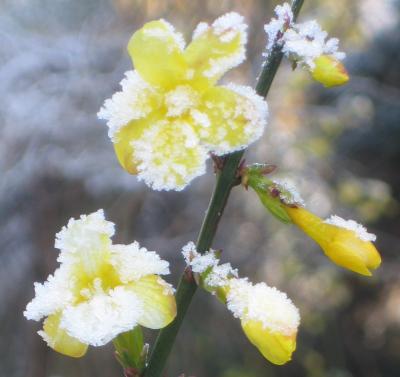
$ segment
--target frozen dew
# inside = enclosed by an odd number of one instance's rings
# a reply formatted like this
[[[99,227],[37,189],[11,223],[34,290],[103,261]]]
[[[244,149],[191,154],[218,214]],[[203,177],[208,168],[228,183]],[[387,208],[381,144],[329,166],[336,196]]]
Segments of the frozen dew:
[[[208,157],[206,151],[199,143],[198,137],[191,126],[185,122],[179,121],[174,122],[160,121],[145,131],[140,139],[133,141],[132,145],[134,152],[134,160],[139,161],[138,168],[138,179],[143,181],[155,190],[182,190],[192,179],[205,173],[205,162]]]
[[[258,321],[262,323],[263,327],[268,329],[272,332],[278,332],[289,336],[296,332],[300,322],[300,318],[299,311],[286,294],[278,290],[274,287],[270,287],[263,283],[259,283],[254,285],[246,279],[231,279],[230,286],[227,297],[227,306],[234,316],[245,322],[250,321]]]
[[[374,242],[376,239],[376,235],[368,232],[366,228],[360,224],[353,220],[346,220],[336,215],[332,215],[332,216],[325,220],[324,223],[336,226],[345,229],[349,230],[355,233],[356,236],[361,240],[367,242]]]
[[[193,90],[191,86],[187,85],[181,85],[170,91],[165,94],[165,103],[167,110],[167,117],[176,117],[181,116],[191,109],[197,106],[199,102],[199,96],[197,92]]]
[[[125,73],[125,77],[121,82],[122,91],[117,92],[109,99],[105,100],[103,106],[97,114],[98,118],[107,121],[107,125],[109,129],[108,134],[112,141],[116,141],[115,136],[121,128],[127,125],[130,121],[140,119],[145,117],[151,113],[153,109],[153,105],[157,96],[155,89],[142,79],[136,71],[129,71]]]
[[[303,23],[297,23],[293,22],[293,13],[289,4],[285,2],[283,5],[279,5],[275,8],[276,18],[272,18],[270,22],[264,26],[265,31],[267,35],[267,53],[269,53],[275,43],[282,45],[282,50],[287,57],[293,60],[297,63],[311,69],[315,68],[314,60],[322,55],[328,55],[340,60],[345,59],[345,53],[338,51],[338,46],[339,40],[336,38],[326,39],[328,35],[315,20],[308,21]]]
[[[292,24],[293,20],[293,13],[290,4],[286,3],[278,5],[275,9],[276,18],[272,18],[268,24],[264,25],[264,29],[267,34],[268,39],[267,40],[267,52],[271,50],[274,43],[281,38],[286,29]]]

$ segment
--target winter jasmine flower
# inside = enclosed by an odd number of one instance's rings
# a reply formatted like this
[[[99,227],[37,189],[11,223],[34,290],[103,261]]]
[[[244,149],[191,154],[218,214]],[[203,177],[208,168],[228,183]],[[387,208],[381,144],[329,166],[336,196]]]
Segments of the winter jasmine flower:
[[[186,48],[183,36],[164,20],[150,22],[134,33],[128,44],[128,50],[136,71],[129,71],[121,82],[122,89],[105,102],[98,114],[98,118],[107,120],[110,138],[114,144],[116,155],[123,168],[156,190],[182,190],[192,179],[205,173],[205,164],[209,151],[220,156],[246,147],[262,135],[268,112],[266,102],[250,88],[236,85],[216,86],[217,81],[229,70],[245,60],[245,45],[247,41],[246,25],[243,21],[243,17],[236,13],[229,13],[214,21],[212,25],[200,23],[193,33],[192,41]]]
[[[130,330],[139,325],[154,329],[165,327],[173,320],[176,314],[176,306],[172,287],[159,276],[169,273],[168,262],[164,261],[153,251],[148,251],[136,242],[128,245],[113,245],[111,239],[114,233],[114,224],[105,220],[103,210],[88,215],[83,215],[77,220],[71,219],[56,236],[55,246],[60,250],[58,261],[60,265],[44,284],[35,283],[35,298],[28,304],[24,314],[26,318],[38,321],[45,317],[43,328],[39,333],[51,348],[63,354],[74,357],[80,357],[84,355],[89,345],[98,346],[106,344],[119,334]]]

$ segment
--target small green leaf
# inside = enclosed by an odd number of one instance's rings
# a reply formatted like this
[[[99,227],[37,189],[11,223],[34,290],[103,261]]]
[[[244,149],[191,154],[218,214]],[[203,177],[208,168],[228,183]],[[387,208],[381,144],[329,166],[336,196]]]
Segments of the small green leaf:
[[[120,362],[124,369],[129,368],[135,368],[142,371],[145,366],[147,354],[146,350],[148,346],[144,345],[143,334],[140,326],[136,326],[133,330],[119,334],[113,341],[116,351],[116,359]]]

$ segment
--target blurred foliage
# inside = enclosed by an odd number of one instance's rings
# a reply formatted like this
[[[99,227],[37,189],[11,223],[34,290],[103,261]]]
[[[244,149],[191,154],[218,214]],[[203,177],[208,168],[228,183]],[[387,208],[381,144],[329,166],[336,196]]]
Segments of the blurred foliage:
[[[400,199],[400,72],[399,1],[347,0],[323,1],[307,0],[300,19],[317,18],[332,35],[341,38],[341,47],[349,54],[345,62],[351,75],[350,85],[329,91],[313,83],[307,73],[297,70],[293,74],[288,63],[282,65],[268,99],[272,116],[265,135],[247,154],[247,161],[273,163],[279,166],[278,175],[289,176],[297,183],[310,209],[324,217],[332,212],[364,222],[378,235],[378,248],[382,251],[383,265],[373,279],[359,277],[330,264],[314,244],[294,228],[268,217],[253,193],[234,189],[214,246],[223,249],[222,261],[230,261],[254,281],[264,281],[285,291],[301,309],[302,319],[297,351],[292,362],[283,367],[269,365],[246,340],[239,328],[239,323],[212,297],[200,291],[196,296],[173,350],[166,375],[229,377],[281,376],[290,377],[398,377],[400,368],[400,241],[399,203]],[[121,372],[109,346],[91,350],[82,360],[72,360],[52,352],[36,334],[40,325],[24,320],[22,310],[33,294],[33,281],[43,281],[55,267],[54,235],[68,218],[103,207],[111,220],[118,224],[120,241],[127,242],[136,239],[171,262],[173,274],[169,281],[176,283],[183,266],[179,250],[187,241],[195,239],[213,186],[212,169],[182,193],[153,193],[119,168],[108,140],[106,127],[96,119],[96,113],[104,99],[117,89],[124,71],[132,68],[124,47],[132,32],[148,20],[161,17],[169,20],[188,37],[199,21],[210,21],[225,12],[233,10],[243,13],[250,24],[248,54],[249,60],[225,79],[253,85],[259,71],[265,38],[262,26],[271,16],[276,2],[261,0],[206,1],[104,0],[4,0],[0,9],[0,72],[2,105],[0,109],[0,213],[0,299],[0,375],[41,377],[60,376],[118,376]],[[155,332],[146,332],[148,340],[154,338]]]

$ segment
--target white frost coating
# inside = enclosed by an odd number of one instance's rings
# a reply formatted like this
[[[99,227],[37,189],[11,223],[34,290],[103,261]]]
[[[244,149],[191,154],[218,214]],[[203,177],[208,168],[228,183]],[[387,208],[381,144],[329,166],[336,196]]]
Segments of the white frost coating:
[[[127,331],[135,327],[139,319],[143,312],[142,303],[136,294],[123,287],[117,287],[106,294],[102,293],[95,294],[89,301],[73,306],[69,306],[63,311],[60,323],[60,327],[66,330],[69,335],[84,343],[96,346],[101,346],[107,343],[120,333]]]
[[[238,278],[238,269],[233,269],[230,263],[225,263],[223,264],[214,266],[211,271],[206,277],[205,282],[208,286],[213,287],[221,287],[226,286],[230,278]]]
[[[280,191],[279,196],[279,197],[285,204],[292,205],[303,207],[305,206],[305,203],[301,196],[294,185],[289,181],[284,179],[280,180],[276,179],[277,180],[273,180],[273,183],[278,187],[276,188]]]
[[[199,101],[199,94],[188,85],[182,85],[178,86],[171,91],[165,94],[165,104],[167,108],[167,117],[179,117],[192,108],[198,105]]]
[[[281,292],[274,287],[269,287],[264,283],[260,283],[253,285],[246,279],[231,279],[229,289],[227,296],[227,306],[234,316],[244,322],[251,321],[258,321],[262,323],[263,327],[273,332],[278,332],[290,336],[297,332],[300,321],[299,311],[285,293]]]
[[[210,27],[206,22],[200,22],[196,27],[193,32],[192,36],[192,40],[194,40],[198,38],[206,32]]]
[[[108,135],[113,142],[117,141],[115,136],[121,128],[127,125],[130,121],[140,119],[146,117],[152,110],[151,97],[156,95],[155,89],[151,87],[148,83],[144,81],[136,71],[127,71],[125,74],[126,77],[120,83],[122,91],[117,92],[109,99],[105,100],[103,106],[97,114],[98,118],[107,121],[107,125],[109,128]]]
[[[138,280],[144,276],[156,274],[157,275],[164,275],[169,274],[169,263],[161,259],[157,253],[153,251],[149,251],[145,248],[140,246],[138,242],[133,242],[132,244],[126,245],[111,245],[111,253],[110,262],[118,272],[121,282],[126,283]]]
[[[70,272],[65,268],[61,267],[55,271],[54,276],[49,274],[47,281],[42,284],[40,283],[34,283],[35,292],[35,296],[31,302],[27,306],[23,314],[28,319],[38,321],[47,316],[62,309],[73,302],[74,298],[71,289],[73,283],[70,279]]]
[[[113,223],[105,220],[104,211],[101,209],[88,215],[81,215],[79,219],[75,219],[71,218],[68,222],[67,226],[65,226],[56,234],[55,247],[61,251],[58,260],[61,263],[67,256],[67,254],[81,253],[82,249],[95,251],[103,248],[105,239],[113,236],[115,231]]]
[[[210,250],[203,254],[198,253],[194,242],[190,242],[182,248],[182,253],[187,265],[191,267],[193,272],[200,274],[211,268],[205,280],[205,282],[208,286],[218,288],[216,287],[226,286],[230,278],[238,277],[238,273],[237,269],[233,269],[230,263],[219,265],[219,260],[214,250]]]
[[[245,45],[247,42],[247,27],[242,16],[234,12],[230,12],[220,17],[214,21],[211,27],[213,34],[217,36],[222,43],[228,43],[234,39],[238,34],[240,38],[239,46],[234,52],[229,55],[224,55],[219,58],[211,58],[208,63],[209,68],[204,71],[203,75],[208,78],[213,78],[221,76],[227,71],[243,62],[245,58]],[[196,33],[197,38],[206,31],[205,25],[202,25]]]
[[[332,216],[325,220],[324,223],[332,225],[349,230],[354,232],[357,237],[361,240],[367,242],[374,242],[376,239],[376,235],[368,232],[366,228],[360,224],[353,220],[346,220],[336,215],[332,215]]]
[[[311,69],[315,67],[314,60],[322,55],[329,55],[339,60],[345,59],[345,54],[338,51],[338,44],[339,40],[336,38],[332,38],[326,41],[327,33],[321,29],[320,25],[314,20],[302,23],[293,23],[293,13],[289,4],[285,2],[282,6],[278,5],[275,9],[277,18],[272,18],[270,22],[263,27],[268,36],[267,45],[267,55],[276,42],[283,46],[282,50],[288,58],[292,59],[298,63]]]
[[[272,18],[268,24],[264,25],[264,29],[268,36],[267,43],[267,54],[270,50],[277,39],[279,32],[281,37],[286,29],[292,24],[293,18],[293,13],[291,7],[288,3],[283,3],[285,4],[279,5],[275,9],[275,13],[278,18]]]
[[[225,88],[229,89],[239,95],[237,99],[236,107],[232,114],[227,107],[223,115],[225,123],[225,127],[220,127],[218,138],[222,140],[225,138],[227,131],[225,128],[230,127],[233,131],[237,126],[236,119],[242,117],[246,122],[242,130],[238,131],[244,133],[243,144],[232,147],[228,142],[220,142],[210,146],[213,152],[218,155],[222,155],[246,148],[249,145],[259,139],[262,135],[267,124],[268,112],[268,106],[266,101],[254,91],[251,87],[232,84],[228,84]],[[211,104],[211,109],[214,105],[218,107],[218,104]]]
[[[174,41],[179,49],[182,51],[184,50],[186,44],[183,35],[175,30],[174,26],[165,20],[161,19],[159,20],[163,23],[167,30],[160,28],[147,28],[143,29],[143,33],[148,36],[164,40],[167,42],[169,38],[173,38]]]
[[[341,60],[345,57],[344,53],[338,51],[338,38],[332,38],[326,41],[327,33],[321,29],[320,25],[314,20],[294,25],[284,33],[283,40],[284,42],[283,51],[287,56],[296,60],[299,64],[306,65],[312,70],[315,66],[314,60],[322,55],[330,55],[339,60]]]
[[[131,143],[134,151],[134,156],[135,161],[139,161],[138,168],[138,179],[143,181],[155,190],[174,190],[179,191],[183,189],[192,179],[205,173],[205,162],[208,157],[206,151],[199,143],[199,139],[191,126],[183,122],[170,123],[166,121],[160,121],[145,131],[140,139],[136,140]]]
[[[219,37],[222,42],[227,43],[232,40],[239,34],[242,39],[247,39],[247,26],[244,22],[244,17],[235,12],[230,12],[218,18],[213,22],[212,27],[213,33]]]

